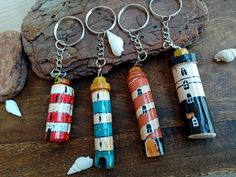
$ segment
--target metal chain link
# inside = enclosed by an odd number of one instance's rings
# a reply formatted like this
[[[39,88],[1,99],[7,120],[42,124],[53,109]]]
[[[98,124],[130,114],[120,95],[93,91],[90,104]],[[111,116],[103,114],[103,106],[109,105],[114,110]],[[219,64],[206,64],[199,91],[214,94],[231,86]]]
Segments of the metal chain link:
[[[172,47],[173,48],[180,48],[179,46],[175,45],[172,39],[171,38],[170,33],[169,22],[171,17],[170,16],[168,17],[163,17],[161,22],[162,26],[163,43],[163,48],[166,48],[164,49]]]
[[[134,44],[135,50],[136,48],[137,58],[135,64],[135,65],[139,65],[141,61],[142,63],[147,57],[147,53],[143,48],[143,47],[139,38],[139,33],[137,32],[133,33],[135,32],[129,31],[129,35],[131,39],[131,40]]]
[[[62,71],[63,64],[62,61],[64,57],[64,53],[66,49],[63,45],[63,47],[60,47],[58,46],[59,42],[62,42],[58,40],[59,41],[56,41],[55,45],[57,49],[56,55],[55,60],[56,58],[56,67],[52,70],[50,74],[51,76],[51,77],[55,78],[60,77],[64,77],[66,76],[66,72]]]
[[[97,55],[96,66],[98,69],[98,76],[101,76],[102,67],[106,64],[106,61],[104,57],[104,39],[106,34],[105,32],[103,33],[99,33],[97,37],[97,42],[98,40],[97,47],[97,52],[98,50]]]

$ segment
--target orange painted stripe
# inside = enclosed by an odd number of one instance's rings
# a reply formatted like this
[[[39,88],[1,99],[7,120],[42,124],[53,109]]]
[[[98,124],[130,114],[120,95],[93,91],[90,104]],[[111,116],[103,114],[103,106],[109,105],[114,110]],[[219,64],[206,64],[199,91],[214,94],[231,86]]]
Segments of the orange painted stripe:
[[[162,134],[160,126],[158,129],[156,129],[154,133],[150,134],[147,138],[162,138]]]
[[[152,120],[155,120],[153,119],[157,118],[157,114],[156,109],[153,109],[149,110],[146,114],[142,114],[138,119],[138,123],[139,127],[140,130],[143,126],[147,126],[145,125]]]
[[[129,85],[130,92],[132,93],[136,90],[137,90],[138,87],[143,87],[141,86],[148,85],[149,84],[148,80],[145,78],[140,78],[133,80]]]
[[[149,90],[149,92],[145,93],[138,97],[134,100],[133,101],[134,107],[136,112],[142,105],[152,102],[154,102],[153,99],[152,94]]]

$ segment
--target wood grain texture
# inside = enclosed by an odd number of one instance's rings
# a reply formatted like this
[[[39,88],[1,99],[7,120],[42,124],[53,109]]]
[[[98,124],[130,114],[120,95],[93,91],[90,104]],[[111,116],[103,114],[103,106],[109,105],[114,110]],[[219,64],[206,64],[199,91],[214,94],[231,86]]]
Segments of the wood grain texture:
[[[168,69],[167,62],[170,52],[150,57],[142,68],[148,75],[163,132],[163,136],[166,149],[166,153],[164,157],[150,159],[146,158],[140,137],[136,118],[126,81],[127,73],[132,64],[123,64],[115,68],[106,76],[112,87],[111,94],[113,115],[114,141],[116,161],[115,169],[106,171],[93,168],[73,176],[109,177],[124,176],[141,177],[155,176],[188,177],[227,173],[236,173],[236,116],[236,79],[236,62],[225,64],[214,63],[212,58],[219,49],[236,47],[236,18],[236,4],[234,0],[206,0],[209,9],[210,19],[207,29],[196,44],[190,47],[191,51],[197,53],[199,58],[198,66],[213,117],[213,122],[217,136],[214,140],[188,140],[184,122],[184,116],[181,112],[171,71]],[[18,119],[6,113],[3,103],[0,107],[0,173],[0,177],[40,177],[44,176],[57,177],[64,177],[77,156],[86,155],[94,156],[94,146],[92,110],[89,87],[92,82],[93,78],[89,76],[79,80],[73,80],[73,86],[75,90],[75,106],[71,140],[66,144],[46,144],[43,139],[48,106],[51,82],[40,79],[30,70],[25,89],[15,99],[19,104],[24,116]]]
[[[90,1],[86,0],[53,0],[49,1],[45,0],[39,0],[32,8],[32,9],[24,19],[22,26],[23,45],[26,53],[31,61],[32,70],[41,78],[52,79],[49,74],[55,66],[55,56],[56,52],[55,43],[53,32],[56,22],[64,16],[73,15],[84,21],[87,12],[92,8],[99,5],[109,6],[118,14],[120,9],[129,3],[138,3],[144,5],[147,9],[149,1],[133,0],[126,1],[122,0],[111,1],[105,0]],[[184,3],[181,13],[172,19],[169,25],[172,34],[172,38],[178,46],[187,46],[193,43],[199,38],[199,34],[205,27],[208,20],[208,11],[204,1],[198,0],[189,0]],[[97,44],[96,35],[86,30],[84,39],[79,43],[66,49],[64,56],[63,63],[63,70],[67,72],[67,78],[79,78],[83,76],[91,75],[96,73],[95,59],[97,55]],[[136,60],[136,52],[133,44],[130,40],[128,34],[124,32],[117,25],[112,32],[121,37],[124,41],[124,50],[122,57],[115,57],[112,53],[109,47],[107,39],[105,39],[105,57],[107,61],[107,65],[103,69],[103,73],[107,73],[113,67],[122,63]],[[162,50],[162,43],[160,19],[151,17],[149,23],[146,28],[140,31],[140,39],[145,49],[150,53],[158,53]],[[58,35],[60,39],[71,41],[76,41],[81,33],[81,27],[73,21],[66,21],[60,25]],[[110,27],[114,17],[104,10],[94,12],[91,16],[89,23],[93,29],[107,29]],[[139,11],[131,8],[128,12],[124,13],[123,17],[121,21],[123,26],[130,28],[134,28],[145,23],[145,14]],[[178,4],[173,1],[168,0],[154,6],[160,5],[159,9],[162,13],[171,11],[170,9],[177,10]]]

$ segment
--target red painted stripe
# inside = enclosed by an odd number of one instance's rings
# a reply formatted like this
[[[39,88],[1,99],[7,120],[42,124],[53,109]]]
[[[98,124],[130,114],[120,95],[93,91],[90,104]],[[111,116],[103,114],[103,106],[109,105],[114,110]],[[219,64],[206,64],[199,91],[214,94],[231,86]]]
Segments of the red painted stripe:
[[[162,134],[160,126],[158,129],[156,129],[154,133],[150,134],[147,138],[162,138]]]
[[[138,122],[139,128],[140,130],[143,126],[147,126],[145,125],[152,120],[156,119],[157,118],[157,114],[156,109],[152,109],[150,110],[145,114],[140,115],[138,119]]]
[[[50,94],[50,103],[64,103],[73,104],[74,102],[74,97],[69,95],[63,94]]]
[[[68,134],[70,133],[64,132],[56,132],[52,131],[50,134],[49,141],[52,142],[64,142],[68,140],[70,135]],[[47,131],[45,134],[45,140],[47,137]]]
[[[134,100],[133,101],[135,110],[137,111],[142,105],[152,102],[154,102],[153,100],[152,93],[150,92],[146,92],[148,93],[145,93],[141,95]]]
[[[149,85],[149,83],[147,79],[145,78],[139,78],[137,79],[132,81],[131,85],[130,83],[129,86],[130,92],[132,93],[136,90],[137,90],[138,87],[141,87],[145,85]]]
[[[59,122],[64,123],[70,123],[71,125],[72,120],[72,116],[69,115],[65,113],[64,113],[53,112],[49,113],[47,118],[47,122],[56,122],[61,123]]]

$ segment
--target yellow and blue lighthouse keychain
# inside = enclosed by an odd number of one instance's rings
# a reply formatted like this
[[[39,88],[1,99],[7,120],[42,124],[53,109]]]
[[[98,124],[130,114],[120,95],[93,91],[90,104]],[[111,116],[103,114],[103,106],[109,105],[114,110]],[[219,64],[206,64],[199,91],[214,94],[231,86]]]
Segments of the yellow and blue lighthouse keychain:
[[[96,6],[89,11],[86,16],[85,23],[88,29],[93,33],[97,35],[97,39],[98,43],[97,48],[98,52],[97,53],[96,66],[98,71],[97,77],[93,81],[90,87],[90,90],[92,94],[93,112],[94,131],[95,141],[95,167],[101,168],[110,169],[114,167],[114,150],[113,139],[112,120],[112,116],[110,94],[110,88],[111,90],[110,84],[106,80],[106,78],[102,76],[102,70],[106,63],[106,60],[104,56],[104,40],[107,35],[113,52],[115,56],[120,56],[122,51],[117,51],[115,47],[112,46],[112,41],[114,44],[114,40],[110,41],[112,37],[112,39],[116,38],[121,45],[124,45],[122,39],[110,32],[114,28],[116,24],[116,16],[114,11],[110,8],[106,6]],[[113,17],[112,24],[110,28],[105,30],[96,31],[91,28],[89,24],[89,19],[91,14],[97,10],[101,10],[108,11]]]
[[[162,138],[162,134],[155,105],[154,101],[147,76],[141,68],[141,64],[147,57],[147,52],[143,48],[142,44],[139,38],[139,33],[142,29],[146,27],[149,21],[149,13],[147,9],[143,6],[139,4],[129,4],[121,9],[118,15],[118,24],[123,30],[129,34],[130,38],[134,45],[137,54],[137,58],[135,64],[129,71],[128,78],[127,76],[128,85],[132,98],[140,131],[141,139],[144,144],[146,155],[148,157],[154,157],[164,155],[164,147]],[[144,12],[146,16],[146,20],[144,24],[140,27],[135,29],[126,29],[126,27],[122,26],[121,21],[121,15],[129,8],[136,8]]]
[[[171,48],[175,49],[174,53],[174,57],[169,60],[169,65],[172,70],[173,77],[175,82],[178,95],[179,101],[186,115],[186,119],[189,129],[190,134],[188,137],[191,139],[201,139],[214,138],[216,135],[212,123],[212,117],[208,105],[197,66],[197,59],[194,53],[189,53],[186,48],[182,48],[174,44],[173,40],[171,39],[169,26],[169,22],[173,16],[177,15],[181,11],[183,4],[182,0],[178,0],[179,8],[176,12],[170,15],[160,15],[157,11],[153,9],[154,1],[155,0],[151,0],[149,5],[151,13],[155,16],[161,19],[162,30],[163,42],[163,48]]]

